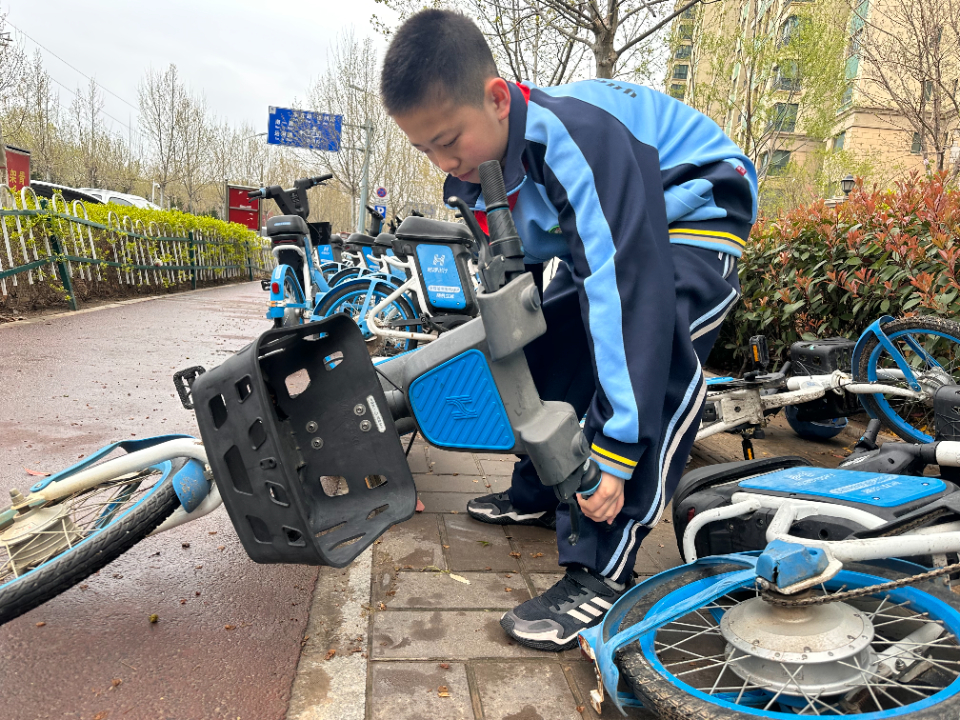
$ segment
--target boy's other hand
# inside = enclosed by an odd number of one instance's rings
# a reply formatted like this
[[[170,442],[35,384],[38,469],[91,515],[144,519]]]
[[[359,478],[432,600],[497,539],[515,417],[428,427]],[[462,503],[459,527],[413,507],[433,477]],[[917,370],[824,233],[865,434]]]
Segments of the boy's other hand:
[[[600,484],[595,492],[587,498],[579,494],[577,496],[579,504],[583,512],[587,517],[596,522],[605,522],[610,525],[622,509],[624,502],[624,480],[606,472],[602,472]]]

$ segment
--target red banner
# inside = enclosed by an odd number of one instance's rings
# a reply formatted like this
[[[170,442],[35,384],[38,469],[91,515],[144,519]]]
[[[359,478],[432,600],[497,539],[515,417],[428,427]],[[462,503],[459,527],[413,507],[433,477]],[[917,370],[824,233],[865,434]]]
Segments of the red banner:
[[[13,192],[18,192],[24,187],[30,185],[30,152],[28,151],[6,146],[7,184]]]
[[[230,222],[235,222],[243,225],[254,231],[259,231],[261,227],[260,199],[248,199],[247,193],[254,188],[239,186],[234,186],[227,184],[226,189],[227,204],[226,211],[226,219]]]

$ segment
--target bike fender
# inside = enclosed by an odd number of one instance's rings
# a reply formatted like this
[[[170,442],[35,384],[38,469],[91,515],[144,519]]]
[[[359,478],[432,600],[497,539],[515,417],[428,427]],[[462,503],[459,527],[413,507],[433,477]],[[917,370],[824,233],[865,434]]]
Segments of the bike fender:
[[[296,274],[290,266],[286,265],[277,265],[272,272],[271,277],[271,286],[269,303],[266,317],[270,319],[283,317],[284,305],[284,296],[283,292],[284,282],[288,276],[293,281],[299,302],[303,304],[304,293],[302,287]],[[275,283],[280,291],[276,294],[272,288]]]
[[[175,492],[183,507],[187,512],[191,512],[198,507],[208,494],[212,485],[205,475],[203,465],[195,459],[190,459],[172,479]]]
[[[387,295],[393,292],[398,288],[384,278],[370,275],[367,275],[362,277],[340,283],[336,289],[345,288],[367,288],[370,290],[376,289],[379,285],[382,289]]]
[[[54,482],[59,481],[91,466],[117,449],[130,453],[145,449],[175,439],[190,438],[194,436],[179,434],[170,434],[147,438],[130,440],[113,443],[98,450],[81,461],[38,482],[30,488],[30,492],[39,492]]]

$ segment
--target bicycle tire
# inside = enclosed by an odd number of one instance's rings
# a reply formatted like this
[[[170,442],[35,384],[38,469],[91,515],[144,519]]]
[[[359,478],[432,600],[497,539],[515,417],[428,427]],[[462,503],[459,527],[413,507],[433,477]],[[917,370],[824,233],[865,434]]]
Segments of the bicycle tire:
[[[332,288],[334,288],[342,282],[359,278],[363,272],[362,268],[354,266],[352,267],[345,268],[337,272],[327,279],[328,285]]]
[[[0,626],[48,601],[72,587],[107,565],[143,539],[173,513],[180,503],[171,479],[189,460],[185,458],[170,460],[170,468],[140,500],[79,543],[18,578],[0,586]],[[105,481],[89,489],[94,490],[110,481]]]
[[[315,309],[314,314],[321,317],[326,317],[343,311],[341,308],[345,300],[354,295],[366,294],[366,289],[351,286],[335,288],[325,296]],[[396,343],[390,343],[391,338],[378,338],[368,332],[363,335],[366,342],[370,343],[379,341],[379,345],[386,349],[391,347],[392,352],[385,352],[384,356],[390,356],[415,349],[419,342],[415,339],[400,340]],[[405,319],[415,321],[417,316],[412,307],[405,297],[401,296],[392,301],[399,307]],[[387,297],[388,293],[375,287],[372,291],[378,302]]]
[[[896,411],[898,407],[912,407],[906,402],[901,403],[895,399],[893,404],[886,398],[879,394],[879,401],[875,395],[861,394],[859,398],[863,406],[874,416],[881,420],[882,424],[908,443],[927,443],[933,440],[932,435],[924,430],[932,429],[933,411],[931,402],[928,409],[917,419],[911,416],[904,417]],[[907,334],[912,330],[939,336],[954,341],[960,354],[960,322],[931,316],[923,316],[914,318],[898,319],[883,325],[883,333],[893,341]],[[877,362],[884,354],[884,350],[875,336],[871,335],[864,344],[854,376],[855,381],[869,382],[872,375],[876,378]],[[960,370],[954,380],[960,380]]]
[[[634,695],[640,700],[644,707],[663,720],[688,720],[693,717],[708,720],[755,720],[759,717],[772,717],[772,715],[753,712],[742,712],[707,701],[678,687],[676,681],[666,678],[652,666],[644,655],[639,643],[635,642],[619,651],[617,662],[621,675]],[[624,628],[639,622],[652,607],[664,597],[688,584],[704,578],[743,569],[743,567],[732,565],[691,566],[690,572],[678,577],[644,597],[629,612],[623,622]],[[960,712],[960,695],[954,693],[944,701],[908,713],[910,720],[941,720],[945,717],[957,717]],[[882,580],[893,580],[905,577],[905,573],[872,564],[845,563],[845,570],[876,576]],[[956,609],[956,598],[934,579],[915,585],[926,593]],[[781,717],[782,713],[777,712],[775,717]],[[883,710],[876,717],[883,716]]]

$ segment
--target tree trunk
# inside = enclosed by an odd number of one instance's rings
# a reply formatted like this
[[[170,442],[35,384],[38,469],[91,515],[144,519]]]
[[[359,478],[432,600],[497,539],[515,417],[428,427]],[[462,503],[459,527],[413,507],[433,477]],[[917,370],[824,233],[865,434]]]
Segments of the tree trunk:
[[[612,79],[618,56],[614,49],[614,41],[617,27],[608,21],[605,26],[599,19],[594,22],[593,32],[595,39],[593,46],[596,66],[596,78]]]

